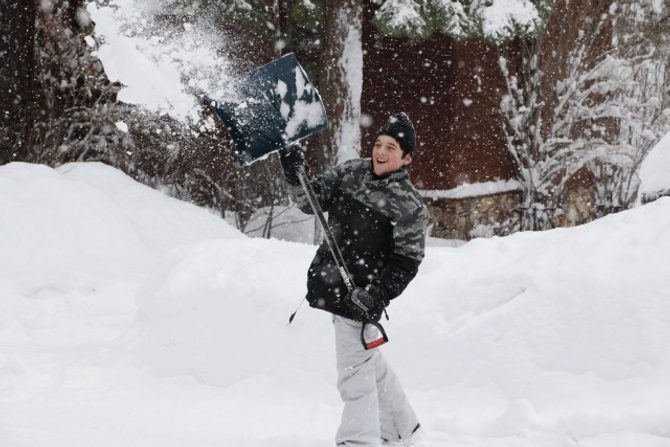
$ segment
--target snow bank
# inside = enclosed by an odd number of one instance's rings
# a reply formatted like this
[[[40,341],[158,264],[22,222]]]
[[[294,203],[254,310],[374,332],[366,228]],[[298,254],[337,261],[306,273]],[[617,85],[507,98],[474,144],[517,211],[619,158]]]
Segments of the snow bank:
[[[0,270],[10,276],[49,272],[56,275],[61,273],[126,276],[133,272],[149,268],[151,260],[150,254],[121,207],[108,193],[69,179],[57,171],[44,166],[19,163],[13,163],[0,168],[0,229],[0,254]]]
[[[140,184],[118,170],[100,163],[70,163],[57,168],[56,172],[62,174],[65,179],[78,182],[79,188],[93,189],[107,196],[123,212],[122,216],[131,222],[134,231],[141,240],[143,245],[160,255],[176,245],[190,244],[205,240],[216,239],[243,238],[242,234],[215,214],[194,205],[167,196],[147,186]]]
[[[227,386],[250,376],[271,375],[281,370],[317,371],[327,377],[332,375],[328,368],[334,369],[334,359],[329,355],[333,342],[328,327],[330,320],[327,314],[302,310],[293,328],[287,326],[288,317],[305,293],[304,278],[314,247],[263,239],[210,242],[176,249],[170,252],[138,293],[139,318],[138,327],[143,336],[143,357],[159,375],[192,374],[208,384]]]
[[[670,194],[670,133],[668,133],[651,149],[641,165],[640,170],[640,184],[638,196],[641,200],[651,200],[663,194]]]
[[[8,446],[43,447],[99,446],[178,447],[190,445],[330,447],[341,405],[335,388],[334,344],[329,314],[303,306],[290,328],[285,323],[305,292],[305,272],[316,247],[310,245],[243,237],[218,217],[138,184],[119,172],[101,164],[72,164],[56,169],[15,163],[0,167],[0,409],[0,440]],[[575,228],[475,240],[458,247],[430,247],[416,279],[389,309],[391,321],[384,323],[392,341],[382,349],[401,378],[428,434],[425,446],[535,447],[539,446],[668,447],[670,434],[670,277],[667,273],[667,254],[670,249],[670,197]]]
[[[658,434],[666,433],[665,421],[670,417],[670,325],[670,277],[667,273],[667,253],[670,246],[670,198],[576,228],[473,241],[459,248],[431,247],[418,275],[403,296],[390,306],[391,321],[386,325],[392,342],[384,349],[410,390],[418,397],[426,425],[465,435],[516,436],[532,430],[591,437],[613,429]],[[305,273],[315,247],[273,241],[241,240],[191,246],[172,251],[139,293],[139,330],[143,335],[143,356],[159,375],[190,374],[209,384],[229,386],[253,374],[267,375],[294,368],[334,382],[330,321],[325,313],[303,308],[293,328],[286,328],[286,319],[305,290]]]
[[[670,327],[664,323],[670,316],[670,278],[667,274],[667,251],[670,246],[670,198],[658,203],[616,215],[570,230],[564,229],[541,233],[521,233],[510,237],[473,241],[457,249],[430,250],[422,271],[409,292],[415,300],[403,299],[392,313],[401,315],[401,326],[394,331],[397,341],[389,350],[397,350],[407,366],[406,374],[417,368],[422,374],[414,373],[415,386],[453,389],[485,389],[502,398],[505,406],[490,422],[512,412],[501,433],[518,430],[525,426],[541,427],[565,425],[559,429],[596,430],[600,424],[640,430],[640,414],[646,414],[658,433],[665,430],[662,420],[670,415],[666,403],[670,393]],[[476,413],[457,409],[462,399],[446,400],[451,424],[465,429]],[[594,426],[584,421],[588,418],[598,422]],[[442,360],[434,360],[438,351]]]
[[[138,286],[166,250],[180,244],[188,244],[208,239],[243,238],[241,234],[219,218],[197,207],[171,198],[136,182],[121,172],[103,164],[93,163],[75,163],[62,166],[55,170],[41,165],[11,163],[0,168],[0,379],[2,374],[7,343],[89,344],[94,341],[113,339],[118,336],[117,324],[136,312],[134,296]],[[14,357],[10,370],[26,370]]]

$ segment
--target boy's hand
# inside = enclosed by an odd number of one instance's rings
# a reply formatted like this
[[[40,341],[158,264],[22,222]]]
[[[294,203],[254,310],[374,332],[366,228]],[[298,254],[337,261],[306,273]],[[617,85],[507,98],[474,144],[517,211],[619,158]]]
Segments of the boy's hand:
[[[290,185],[295,186],[301,185],[297,174],[300,167],[305,165],[305,158],[301,147],[298,143],[279,150],[280,161],[287,181]]]
[[[383,300],[376,298],[365,289],[364,288],[356,287],[351,293],[349,299],[349,310],[354,320],[361,322],[375,321],[379,321],[386,305]]]

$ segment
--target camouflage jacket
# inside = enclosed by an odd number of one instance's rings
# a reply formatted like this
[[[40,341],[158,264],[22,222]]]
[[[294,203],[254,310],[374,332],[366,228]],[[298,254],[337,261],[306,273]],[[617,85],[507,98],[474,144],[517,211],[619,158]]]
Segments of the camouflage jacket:
[[[424,255],[425,238],[428,221],[428,213],[418,193],[412,185],[406,171],[402,170],[383,177],[378,177],[372,172],[371,159],[359,159],[349,161],[329,169],[320,175],[311,178],[310,182],[324,211],[328,213],[328,223],[341,251],[356,286],[368,288],[387,303],[398,296],[415,276]],[[348,292],[325,241],[319,248],[308,271],[307,298],[311,306],[350,318],[347,302]],[[301,211],[312,214],[312,210],[301,186],[289,183],[289,192]]]

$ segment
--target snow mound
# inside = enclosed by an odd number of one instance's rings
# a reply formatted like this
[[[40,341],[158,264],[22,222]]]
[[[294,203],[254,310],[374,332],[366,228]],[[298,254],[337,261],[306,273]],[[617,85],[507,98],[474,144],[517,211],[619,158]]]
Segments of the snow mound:
[[[670,391],[670,276],[667,272],[667,255],[670,245],[670,198],[579,227],[538,233],[520,233],[504,238],[475,240],[459,248],[431,247],[416,279],[389,309],[391,320],[386,325],[392,342],[383,349],[409,388],[433,396],[424,402],[424,414],[442,414],[426,422],[451,432],[514,436],[528,428],[574,431],[588,437],[604,427],[619,426],[628,430],[661,432],[670,413],[667,403]],[[286,328],[286,319],[305,290],[305,273],[315,248],[291,243],[245,239],[184,247],[171,251],[138,294],[140,314],[137,324],[142,337],[143,356],[159,375],[190,374],[209,384],[230,385],[249,376],[297,368],[334,382],[330,321],[326,313],[303,308],[292,328]],[[593,424],[581,420],[592,417]]]
[[[155,256],[173,245],[211,238],[243,237],[240,233],[215,216],[192,205],[173,199],[136,182],[118,170],[100,163],[76,163],[65,165],[55,170],[45,166],[20,163],[11,163],[0,168],[0,254],[0,268],[7,277],[33,275],[86,274],[94,276],[134,277],[137,272],[145,273],[155,261]]]
[[[215,214],[195,205],[169,197],[162,193],[135,181],[122,172],[102,163],[73,163],[61,166],[57,169],[66,179],[82,183],[85,188],[94,188],[101,193],[106,195],[122,210],[125,217],[130,220],[135,231],[146,246],[161,255],[170,248],[176,245],[189,244],[211,239],[244,238],[242,234]]]
[[[305,292],[304,278],[314,247],[263,239],[247,239],[232,241],[216,241],[175,248],[166,256],[138,293],[139,318],[137,324],[143,336],[143,357],[159,375],[192,374],[207,383],[225,386],[254,375],[270,374],[282,369],[298,369],[329,373],[318,365],[330,365],[333,360],[326,354],[333,343],[328,328],[329,315],[303,309],[293,327],[287,327],[288,317]]]
[[[0,260],[0,270],[16,275],[53,271],[103,273],[125,275],[136,269],[147,269],[150,258],[133,227],[120,208],[109,196],[93,188],[82,188],[81,184],[69,180],[54,170],[44,166],[19,163],[13,163],[0,168],[0,210],[0,252],[4,253]]]
[[[337,393],[332,329],[329,314],[303,307],[290,328],[286,321],[305,292],[305,274],[316,247],[304,244],[247,238],[213,214],[140,185],[118,171],[101,164],[72,164],[55,169],[15,162],[0,168],[0,414],[0,437],[7,445],[180,446],[186,445],[275,446],[329,446],[342,408]],[[384,323],[392,341],[381,349],[401,378],[428,434],[426,446],[471,445],[510,447],[563,446],[668,446],[670,406],[670,277],[667,273],[667,254],[670,249],[670,197],[575,228],[472,241],[459,247],[430,247],[416,279],[389,309],[391,320]]]
[[[168,197],[137,182],[114,168],[98,163],[73,163],[54,169],[41,165],[12,163],[0,167],[0,316],[0,338],[4,343],[87,344],[119,336],[115,325],[136,313],[134,296],[138,286],[165,252],[176,245],[189,244],[208,239],[243,238],[241,234],[215,215],[192,205]],[[4,352],[0,348],[0,376]]]

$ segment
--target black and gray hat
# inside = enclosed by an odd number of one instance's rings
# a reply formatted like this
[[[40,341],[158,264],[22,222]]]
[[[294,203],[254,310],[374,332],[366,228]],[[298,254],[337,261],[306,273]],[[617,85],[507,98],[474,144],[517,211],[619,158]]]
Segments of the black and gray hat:
[[[413,154],[416,147],[416,137],[415,130],[408,116],[404,111],[390,116],[388,122],[379,130],[379,135],[387,135],[392,137],[398,141],[403,151],[408,154]]]

